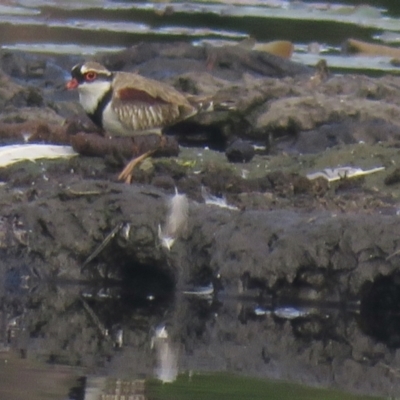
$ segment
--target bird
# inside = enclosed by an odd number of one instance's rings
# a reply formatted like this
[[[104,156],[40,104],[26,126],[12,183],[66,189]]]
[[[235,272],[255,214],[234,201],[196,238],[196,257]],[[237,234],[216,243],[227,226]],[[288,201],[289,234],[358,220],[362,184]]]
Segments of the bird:
[[[148,78],[133,72],[111,71],[101,64],[94,61],[88,61],[74,66],[71,70],[71,78],[66,85],[66,89],[78,89],[80,103],[87,114],[93,122],[111,136],[124,136],[132,137],[137,135],[154,134],[161,134],[163,129],[176,123],[191,117],[200,112],[213,110],[213,102],[180,92],[168,84]],[[132,171],[138,163],[155,151],[154,150],[130,161],[119,176],[120,180],[130,181]]]

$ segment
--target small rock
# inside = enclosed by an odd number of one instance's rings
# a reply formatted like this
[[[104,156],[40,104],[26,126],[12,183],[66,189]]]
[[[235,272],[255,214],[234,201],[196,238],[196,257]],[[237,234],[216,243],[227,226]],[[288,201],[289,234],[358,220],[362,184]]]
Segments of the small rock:
[[[168,190],[173,190],[176,186],[176,184],[173,178],[169,176],[165,175],[161,175],[163,176],[157,176],[152,179],[151,184],[159,188],[165,189]]]
[[[25,73],[27,78],[32,78],[30,79],[38,78],[42,78],[44,75],[46,68],[46,61],[44,60],[32,60],[31,62],[27,63]]]
[[[251,161],[254,156],[255,152],[254,147],[250,143],[240,140],[236,140],[227,147],[226,151],[226,155],[229,161],[234,163],[247,162]]]
[[[400,169],[398,168],[396,168],[393,172],[388,175],[384,180],[385,185],[391,185],[396,184],[400,182]]]

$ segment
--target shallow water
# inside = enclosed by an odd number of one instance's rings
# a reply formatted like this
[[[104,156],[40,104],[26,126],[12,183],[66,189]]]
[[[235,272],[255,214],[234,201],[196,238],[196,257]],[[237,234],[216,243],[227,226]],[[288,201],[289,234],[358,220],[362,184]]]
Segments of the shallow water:
[[[337,346],[333,353],[337,363],[348,362],[354,357],[351,353],[346,356],[350,344],[356,353],[355,333],[364,331],[372,335],[376,327],[369,326],[357,302],[344,304],[301,304],[289,299],[277,305],[250,293],[240,297],[221,292],[214,294],[212,286],[188,288],[184,293],[173,295],[172,290],[160,275],[150,279],[151,271],[122,284],[87,286],[69,282],[62,283],[25,281],[20,275],[11,273],[6,278],[0,313],[0,398],[10,400],[29,399],[119,399],[119,397],[99,397],[103,395],[138,395],[140,399],[259,399],[263,398],[284,399],[333,399],[384,398],[377,395],[369,397],[364,384],[359,387],[352,379],[352,369],[342,371],[344,366],[335,367],[335,375],[329,373],[332,360],[321,358],[321,345],[330,353],[330,346]],[[377,366],[391,373],[384,361],[377,359]],[[385,342],[385,337],[379,337],[378,346]],[[393,394],[388,386],[382,394]],[[366,376],[371,368],[368,358]],[[384,325],[393,323],[388,320],[380,322]]]
[[[9,0],[0,5],[0,47],[7,49],[19,49],[26,51],[91,55],[98,51],[113,51],[147,40],[186,40],[202,45],[204,41],[217,45],[228,42],[235,43],[251,35],[260,43],[276,40],[293,40],[295,47],[293,60],[312,65],[322,57],[327,58],[329,65],[335,68],[363,70],[398,70],[390,63],[391,57],[349,57],[340,55],[341,43],[350,37],[362,40],[397,44],[400,40],[400,27],[396,18],[400,13],[398,3],[385,1],[373,2],[371,7],[362,2],[327,3],[295,2],[280,0],[261,1],[255,0],[238,1],[235,6],[229,1],[183,1],[153,2],[101,0],[93,1],[25,1]]]

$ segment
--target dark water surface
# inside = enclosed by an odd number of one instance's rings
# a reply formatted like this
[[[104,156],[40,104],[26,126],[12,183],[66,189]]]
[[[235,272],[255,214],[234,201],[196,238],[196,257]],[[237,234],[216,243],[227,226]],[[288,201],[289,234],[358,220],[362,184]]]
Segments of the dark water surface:
[[[365,383],[351,382],[352,373],[328,377],[322,373],[332,361],[328,356],[323,360],[313,358],[312,346],[323,346],[334,338],[333,326],[342,326],[347,335],[333,346],[348,346],[349,355],[357,351],[349,346],[353,331],[360,329],[369,334],[373,342],[385,349],[385,320],[378,326],[369,326],[357,305],[301,305],[292,303],[272,305],[254,298],[239,299],[212,296],[206,287],[175,297],[160,276],[148,287],[136,282],[134,297],[119,286],[89,288],[73,284],[41,284],[25,287],[20,277],[11,277],[5,284],[7,291],[0,304],[0,400],[29,399],[200,399],[365,399],[369,393]],[[340,54],[341,43],[350,37],[396,45],[400,40],[400,1],[344,1],[328,6],[329,2],[247,1],[235,6],[226,2],[204,2],[74,1],[0,1],[0,45],[4,51],[11,49],[36,52],[91,55],[98,51],[114,51],[145,41],[162,41],[181,40],[218,45],[227,41],[237,42],[251,35],[259,42],[285,39],[295,43],[294,60],[314,65],[323,55],[331,66],[343,69],[397,71],[388,58],[345,57]],[[331,330],[315,330],[315,336],[302,336],[303,324],[332,320]],[[268,349],[268,343],[276,344],[262,355],[267,373],[251,360],[259,348]],[[376,366],[387,370],[387,375],[399,379],[399,371],[391,371],[384,361],[376,359]],[[296,342],[297,349],[304,345],[304,355],[290,361],[290,352]],[[319,53],[310,53],[307,47],[314,42],[319,43]],[[374,398],[387,398],[388,394],[397,395],[388,388]],[[214,343],[228,343],[226,350]],[[359,353],[358,357],[367,359],[371,355]],[[292,336],[286,332],[293,328]]]
[[[206,40],[215,45],[222,43],[239,41],[251,35],[260,43],[276,40],[289,40],[295,43],[294,60],[314,65],[322,55],[328,60],[328,64],[333,67],[380,70],[395,70],[387,58],[367,58],[344,57],[340,55],[341,43],[350,37],[368,41],[379,40],[394,44],[400,41],[399,25],[396,17],[400,12],[397,2],[382,1],[370,2],[295,2],[275,0],[267,1],[242,1],[235,5],[228,1],[218,2],[199,1],[153,2],[100,0],[88,2],[70,1],[19,1],[0,2],[0,47],[36,51],[92,54],[98,50],[111,51],[148,40],[183,40],[201,43]],[[310,52],[308,47],[312,42],[314,51]]]

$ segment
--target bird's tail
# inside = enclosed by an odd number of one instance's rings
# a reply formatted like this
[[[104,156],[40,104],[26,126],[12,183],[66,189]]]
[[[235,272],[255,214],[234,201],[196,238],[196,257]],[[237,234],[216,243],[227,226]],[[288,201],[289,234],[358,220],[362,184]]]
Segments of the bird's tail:
[[[222,102],[217,102],[212,98],[204,96],[205,97],[196,96],[192,96],[188,98],[188,99],[191,104],[195,106],[200,113],[206,112],[219,111],[231,111],[236,109],[233,102],[226,101]]]
[[[206,101],[202,101],[198,103],[197,104],[199,112],[211,112],[215,110],[214,103],[214,101],[212,100],[208,100]]]

